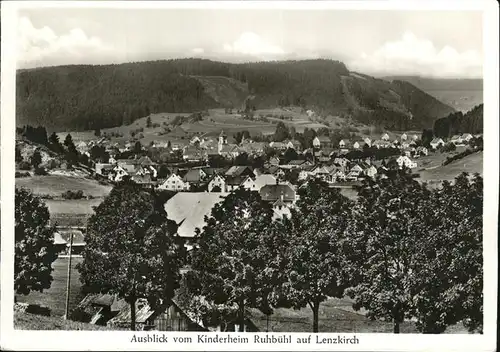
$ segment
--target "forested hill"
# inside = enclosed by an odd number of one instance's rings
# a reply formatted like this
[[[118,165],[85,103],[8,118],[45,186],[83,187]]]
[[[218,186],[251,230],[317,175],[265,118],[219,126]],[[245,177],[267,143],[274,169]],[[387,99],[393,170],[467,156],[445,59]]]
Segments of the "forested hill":
[[[322,114],[348,114],[363,122],[395,129],[432,127],[434,120],[447,115],[455,110],[406,82],[398,81],[391,82],[352,72],[341,62],[329,60],[310,60],[230,64],[201,59],[179,59],[159,61],[96,66],[82,65],[51,67],[17,71],[17,125],[43,125],[53,130],[83,130],[116,126],[129,123],[138,118],[157,112],[191,112],[216,107],[227,107],[242,108],[244,101],[258,109],[280,106],[298,105]]]

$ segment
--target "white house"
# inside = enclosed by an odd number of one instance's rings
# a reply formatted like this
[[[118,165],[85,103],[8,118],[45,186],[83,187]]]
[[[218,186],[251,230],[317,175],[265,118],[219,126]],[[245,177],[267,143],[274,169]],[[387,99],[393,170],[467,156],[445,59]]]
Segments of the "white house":
[[[408,168],[412,169],[417,167],[417,164],[411,160],[408,156],[401,156],[396,159],[396,161],[400,167],[398,168],[402,168],[404,166]]]
[[[225,192],[226,190],[226,186],[224,177],[220,175],[216,174],[215,174],[208,184],[208,192],[213,192],[213,190],[217,187],[220,191],[221,192]]]
[[[434,138],[430,143],[430,144],[433,149],[436,149],[440,147],[445,145],[445,142],[440,138]]]
[[[369,146],[371,146],[372,140],[369,138],[367,137],[362,140]]]
[[[402,142],[403,141],[405,141],[409,138],[408,137],[406,133],[403,133],[400,138]]]
[[[188,182],[186,182],[178,175],[174,173],[172,173],[159,187],[158,185],[158,189],[164,190],[177,191],[182,191],[189,190],[190,186]]]
[[[472,134],[468,133],[463,133],[461,137],[463,141],[468,142],[473,138]]]
[[[427,156],[428,154],[428,149],[426,147],[420,146],[416,149],[416,154],[420,155],[424,155]]]
[[[318,137],[315,137],[313,140],[313,145],[315,148],[319,148],[321,145],[321,143]]]
[[[463,144],[463,140],[461,136],[462,135],[455,135],[451,137],[450,142],[456,145],[461,145]]]
[[[390,139],[389,135],[386,133],[384,133],[381,137],[382,140],[387,141]]]
[[[113,181],[118,182],[122,181],[124,179],[122,178],[129,175],[129,174],[124,168],[120,166],[116,166],[113,170],[113,171],[109,176],[108,178]]]

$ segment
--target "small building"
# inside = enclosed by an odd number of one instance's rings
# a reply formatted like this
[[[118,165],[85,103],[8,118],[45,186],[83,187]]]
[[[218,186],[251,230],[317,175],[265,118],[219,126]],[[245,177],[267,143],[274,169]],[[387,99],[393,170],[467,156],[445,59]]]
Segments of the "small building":
[[[445,142],[440,138],[435,138],[430,142],[430,146],[434,149],[437,149],[445,145]]]
[[[388,134],[386,133],[384,133],[383,135],[382,133],[381,140],[385,141],[389,141],[390,138]]]
[[[79,256],[81,255],[85,247],[84,228],[72,227],[57,227],[54,236],[54,243],[56,246],[59,255],[68,255],[71,241],[71,237],[73,236],[72,246],[72,255]]]
[[[407,134],[405,133],[403,133],[400,137],[401,141],[406,141],[408,138]]]
[[[412,169],[417,167],[417,163],[413,162],[408,156],[401,156],[397,158],[396,161],[399,166],[399,168],[403,168],[403,166],[407,168]]]
[[[455,135],[450,138],[450,143],[452,143],[456,145],[461,145],[463,144],[463,140],[461,136],[462,135]]]
[[[465,133],[461,135],[461,137],[463,141],[468,143],[473,137],[472,134],[468,133]]]

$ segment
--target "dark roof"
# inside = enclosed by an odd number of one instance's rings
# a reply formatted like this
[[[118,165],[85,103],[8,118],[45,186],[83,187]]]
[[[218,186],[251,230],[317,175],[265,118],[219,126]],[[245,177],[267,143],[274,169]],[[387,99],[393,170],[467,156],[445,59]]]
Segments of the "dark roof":
[[[190,169],[183,177],[183,181],[188,182],[200,182],[201,180],[200,170],[198,169]]]
[[[233,176],[252,175],[253,173],[253,171],[251,167],[247,166],[232,166],[232,167],[228,169],[225,173],[226,176]]]
[[[248,175],[243,175],[239,176],[226,176],[225,179],[225,183],[228,185],[240,185],[247,179]]]
[[[291,202],[295,200],[295,192],[289,185],[279,184],[277,185],[267,185],[261,188],[260,192],[259,192],[263,200],[270,201],[274,202],[279,199],[283,196],[283,200]]]

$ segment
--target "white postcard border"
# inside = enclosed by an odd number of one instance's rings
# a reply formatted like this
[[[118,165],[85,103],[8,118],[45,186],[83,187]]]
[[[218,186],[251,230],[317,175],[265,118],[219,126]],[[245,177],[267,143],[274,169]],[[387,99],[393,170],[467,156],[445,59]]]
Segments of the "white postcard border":
[[[30,350],[170,350],[231,350],[235,351],[250,350],[319,350],[420,351],[424,350],[489,351],[495,350],[497,323],[497,296],[498,172],[499,144],[498,131],[499,125],[498,84],[498,5],[496,1],[411,1],[338,1],[333,2],[287,1],[266,2],[262,1],[212,2],[121,2],[117,1],[69,2],[44,2],[40,1],[12,2],[2,2],[2,40],[1,63],[2,67],[1,112],[1,222],[3,235],[1,239],[1,314],[0,345],[1,349]],[[161,343],[131,343],[132,336],[152,336],[153,332],[24,331],[13,329],[13,290],[14,206],[15,92],[15,66],[17,9],[32,8],[64,7],[141,8],[230,8],[320,9],[449,11],[454,10],[470,10],[483,11],[484,61],[483,71],[484,87],[484,185],[485,189],[484,208],[484,334],[478,335],[361,334],[339,334],[349,338],[355,335],[360,340],[359,344],[257,344],[252,342],[255,335],[281,336],[290,334],[283,333],[231,334],[250,338],[250,344],[197,344],[197,332],[168,332],[169,339],[175,336],[193,337],[193,344]],[[315,340],[315,334],[305,333],[292,333],[292,338],[312,336]],[[319,333],[320,337],[334,337],[338,334]],[[155,332],[158,336],[164,333]]]

